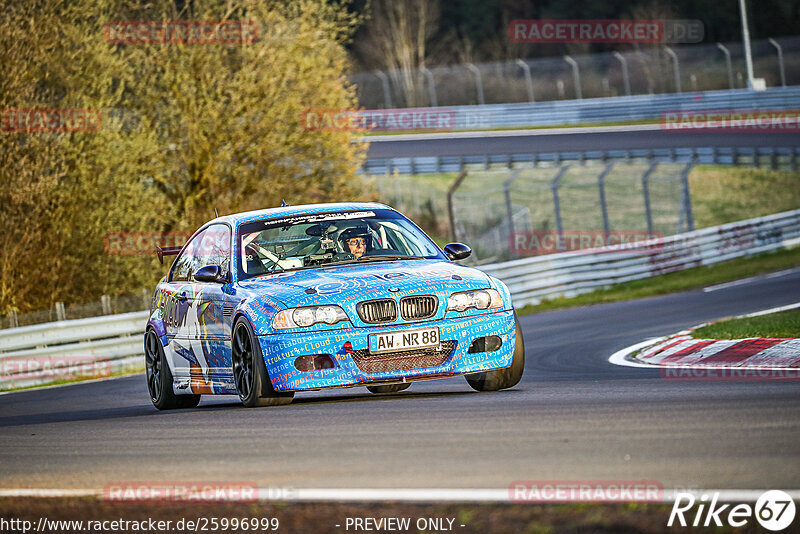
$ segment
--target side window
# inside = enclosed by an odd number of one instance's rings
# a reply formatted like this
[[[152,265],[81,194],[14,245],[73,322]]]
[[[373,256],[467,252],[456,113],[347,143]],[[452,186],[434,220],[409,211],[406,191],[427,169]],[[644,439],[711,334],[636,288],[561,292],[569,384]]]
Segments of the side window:
[[[190,281],[194,271],[193,266],[198,248],[205,235],[210,229],[206,229],[191,240],[175,261],[170,278],[171,281]]]
[[[170,280],[175,281],[192,281],[193,274],[202,267],[209,265],[217,265],[221,267],[223,274],[228,274],[230,262],[231,231],[226,225],[216,224],[207,228],[193,238],[186,247],[183,252],[175,261]]]
[[[193,253],[192,273],[205,266],[212,265],[216,265],[220,267],[223,274],[229,273],[231,244],[231,232],[228,226],[220,224],[216,224],[207,228],[202,235],[198,235],[199,241],[198,249]]]

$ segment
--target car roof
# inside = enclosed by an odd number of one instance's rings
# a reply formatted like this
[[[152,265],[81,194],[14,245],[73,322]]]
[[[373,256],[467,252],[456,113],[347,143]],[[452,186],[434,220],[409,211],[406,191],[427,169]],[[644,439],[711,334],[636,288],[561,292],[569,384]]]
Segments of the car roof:
[[[235,227],[240,224],[263,219],[337,211],[345,211],[369,209],[393,209],[383,204],[370,202],[349,202],[347,203],[329,203],[298,205],[292,205],[266,209],[237,213],[218,217],[207,223],[225,222],[230,224]]]

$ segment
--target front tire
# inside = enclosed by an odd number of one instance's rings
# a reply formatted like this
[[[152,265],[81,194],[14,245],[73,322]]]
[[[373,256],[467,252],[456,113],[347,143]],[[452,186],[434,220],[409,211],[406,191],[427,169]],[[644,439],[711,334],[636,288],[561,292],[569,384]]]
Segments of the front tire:
[[[510,388],[516,385],[520,380],[524,371],[524,361],[525,353],[523,335],[516,313],[514,313],[515,325],[516,343],[511,366],[506,368],[467,375],[465,377],[469,385],[477,391],[495,391]]]
[[[196,407],[200,403],[201,395],[175,395],[173,388],[173,377],[165,356],[162,343],[152,328],[147,331],[145,339],[145,362],[147,383],[151,400],[157,409],[164,410]]]
[[[232,368],[234,380],[241,402],[247,407],[257,407],[285,405],[291,403],[294,393],[276,392],[272,386],[258,342],[250,324],[245,318],[241,317],[236,321],[233,329],[232,344]]]
[[[380,394],[393,393],[397,392],[402,391],[410,387],[411,383],[407,383],[403,384],[394,384],[384,385],[366,386],[369,391],[374,394]]]

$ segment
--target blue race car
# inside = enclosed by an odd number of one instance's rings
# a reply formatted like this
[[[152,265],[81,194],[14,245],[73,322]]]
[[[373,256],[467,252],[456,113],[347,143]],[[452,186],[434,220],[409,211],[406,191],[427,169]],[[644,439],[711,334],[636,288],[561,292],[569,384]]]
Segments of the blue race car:
[[[295,392],[365,385],[373,394],[402,391],[413,381],[463,375],[474,390],[489,392],[517,385],[524,370],[524,343],[507,286],[478,270],[454,263],[472,253],[468,246],[454,242],[441,249],[417,226],[392,208],[376,203],[342,203],[282,207],[218,217],[202,226],[182,248],[157,248],[157,256],[178,255],[156,289],[145,334],[146,377],[151,400],[158,409],[195,407],[203,395],[238,395],[246,407],[289,404]]]

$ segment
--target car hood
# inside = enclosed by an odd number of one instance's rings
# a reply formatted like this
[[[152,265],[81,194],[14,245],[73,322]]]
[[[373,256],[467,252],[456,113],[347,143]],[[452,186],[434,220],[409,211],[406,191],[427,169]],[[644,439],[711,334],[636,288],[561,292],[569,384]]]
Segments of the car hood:
[[[287,307],[326,304],[342,305],[349,301],[358,301],[382,298],[400,298],[407,295],[432,294],[445,298],[453,292],[492,287],[490,278],[479,270],[440,260],[401,260],[342,265],[286,272],[263,276],[243,281],[238,285],[253,298],[264,295],[278,300]]]

